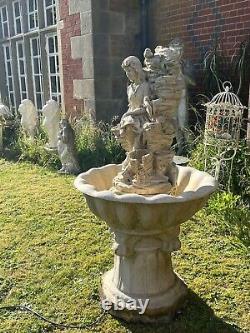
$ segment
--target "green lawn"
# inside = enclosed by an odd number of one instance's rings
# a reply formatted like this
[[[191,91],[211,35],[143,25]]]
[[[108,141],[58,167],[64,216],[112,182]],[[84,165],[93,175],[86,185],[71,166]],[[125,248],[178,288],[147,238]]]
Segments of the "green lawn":
[[[63,177],[37,166],[26,164],[16,164],[0,160],[0,306],[18,304],[27,304],[44,315],[56,321],[75,324],[93,320],[100,314],[98,292],[101,274],[112,266],[111,236],[105,224],[90,213],[81,194],[73,186],[73,177]],[[249,332],[250,322],[248,315],[250,302],[249,291],[250,284],[249,263],[247,259],[247,249],[236,237],[223,235],[220,231],[219,222],[215,218],[206,215],[204,209],[191,221],[182,226],[182,249],[174,254],[175,269],[184,278],[190,289],[187,308],[170,325],[154,326],[131,325],[115,319],[108,315],[103,323],[95,328],[93,332],[118,333],[210,333]],[[52,329],[50,325],[40,321],[28,314],[2,311],[0,315],[0,333],[17,333],[62,332],[61,329]],[[69,330],[66,332],[82,332],[79,330]]]

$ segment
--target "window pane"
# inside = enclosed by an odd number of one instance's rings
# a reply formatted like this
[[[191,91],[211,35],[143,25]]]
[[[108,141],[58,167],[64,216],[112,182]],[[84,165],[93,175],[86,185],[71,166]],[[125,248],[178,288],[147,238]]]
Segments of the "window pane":
[[[36,94],[36,97],[37,107],[40,111],[41,110],[43,106],[42,99],[42,95],[40,94]]]
[[[35,88],[37,92],[41,92],[41,89],[40,80],[39,76],[36,76],[35,79]]]
[[[30,14],[29,17],[29,27],[30,29],[34,29],[35,27],[34,14]]]
[[[24,77],[21,77],[21,89],[22,91],[26,91],[26,82]]]
[[[34,74],[39,74],[40,72],[39,59],[35,58],[34,59],[34,63],[33,61],[34,65]]]
[[[15,2],[17,3],[14,3],[14,9],[15,17],[19,17],[20,15],[20,11],[19,2]]]
[[[4,31],[3,32],[4,37],[9,37],[9,33],[8,24],[7,22],[3,24]]]
[[[55,37],[55,45],[56,51],[58,54],[58,40],[56,35]]]
[[[11,106],[14,106],[14,94],[12,93],[9,94],[10,98]]]
[[[7,21],[7,7],[2,7],[2,15],[3,21]]]
[[[6,52],[6,59],[9,60],[10,58],[10,48],[8,47],[5,48]]]
[[[53,10],[54,9],[50,8],[46,10],[47,24],[49,26],[54,24],[54,19]]]
[[[8,82],[9,90],[12,91],[13,91],[13,83],[12,78],[9,78]]]
[[[54,53],[55,52],[54,43],[54,39],[55,38],[51,37],[47,40],[49,40],[49,53]]]
[[[50,73],[56,73],[55,58],[54,57],[50,57],[49,61],[50,59]]]
[[[52,93],[56,93],[57,91],[57,80],[56,76],[51,76],[51,87]]]
[[[22,60],[19,61],[20,70],[20,74],[23,75],[25,74],[24,63],[24,61]]]
[[[57,79],[58,91],[59,93],[61,91],[60,82],[60,78],[58,75]]]
[[[33,56],[37,56],[38,54],[38,46],[37,39],[33,39],[32,42],[32,48]]]
[[[23,93],[22,94],[22,99],[27,99],[27,93],[25,92]]]
[[[19,17],[16,21],[16,33],[19,34],[22,32],[21,24],[21,20]]]
[[[10,76],[12,75],[11,65],[8,61],[7,66],[7,75]]]
[[[29,0],[29,12],[35,11],[34,10],[34,0]]]
[[[52,0],[45,0],[46,7],[50,6],[51,4],[52,6]]]

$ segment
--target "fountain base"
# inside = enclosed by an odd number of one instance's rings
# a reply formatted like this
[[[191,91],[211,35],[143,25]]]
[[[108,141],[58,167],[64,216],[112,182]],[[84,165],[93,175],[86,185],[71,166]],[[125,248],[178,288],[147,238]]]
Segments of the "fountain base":
[[[142,299],[142,295],[129,295],[122,292],[117,288],[113,282],[113,270],[105,273],[102,279],[102,286],[100,292],[101,302],[107,302],[112,305],[109,313],[114,316],[122,319],[128,322],[155,323],[161,322],[166,323],[170,322],[173,318],[178,310],[184,307],[188,289],[184,282],[176,275],[175,276],[174,284],[165,291],[157,294],[149,295],[144,295]],[[141,314],[141,308],[135,309],[130,309],[131,305],[131,301],[136,301],[137,306],[140,303],[145,304],[148,298],[149,302],[145,312]]]

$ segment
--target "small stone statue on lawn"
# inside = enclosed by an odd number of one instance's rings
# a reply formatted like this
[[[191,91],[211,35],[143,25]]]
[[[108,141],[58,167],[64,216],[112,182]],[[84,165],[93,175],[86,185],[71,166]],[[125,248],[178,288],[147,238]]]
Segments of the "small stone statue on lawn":
[[[21,102],[21,103],[18,110],[21,116],[21,125],[24,132],[30,139],[34,139],[38,129],[38,113],[32,101],[26,99]]]
[[[44,118],[43,125],[48,135],[49,141],[46,146],[46,150],[52,151],[57,150],[58,136],[59,131],[60,115],[60,109],[58,103],[54,100],[49,100],[45,106],[43,108],[42,112],[44,116]]]
[[[7,121],[12,119],[13,117],[13,115],[9,108],[5,105],[0,102],[0,122],[5,123]]]
[[[59,128],[58,143],[57,145],[59,157],[61,161],[62,167],[59,171],[59,173],[66,174],[79,174],[80,172],[80,168],[78,162],[77,163],[75,144],[75,137],[74,132],[71,126],[68,121],[69,120],[64,119],[60,121]]]

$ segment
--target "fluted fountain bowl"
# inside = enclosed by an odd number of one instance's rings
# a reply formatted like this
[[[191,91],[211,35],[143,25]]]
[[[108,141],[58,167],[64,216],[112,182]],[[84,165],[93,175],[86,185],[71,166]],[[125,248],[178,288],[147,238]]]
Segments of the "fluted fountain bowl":
[[[215,179],[206,173],[190,167],[184,167],[178,166],[177,186],[175,196],[164,194],[146,196],[135,194],[118,194],[112,190],[113,180],[121,170],[121,165],[108,165],[100,168],[95,168],[78,176],[75,181],[76,188],[82,192],[86,198],[88,206],[95,215],[106,221],[114,235],[114,249],[115,253],[114,266],[112,270],[104,274],[102,284],[101,295],[102,301],[110,302],[111,306],[110,312],[128,321],[152,322],[162,320],[169,320],[181,304],[187,292],[187,288],[185,284],[173,270],[171,260],[171,252],[180,249],[181,244],[179,238],[180,224],[188,220],[205,205],[211,194],[216,190],[217,186]],[[148,300],[148,305],[143,315],[140,310],[140,303]],[[133,301],[137,302],[137,308],[130,308]]]

